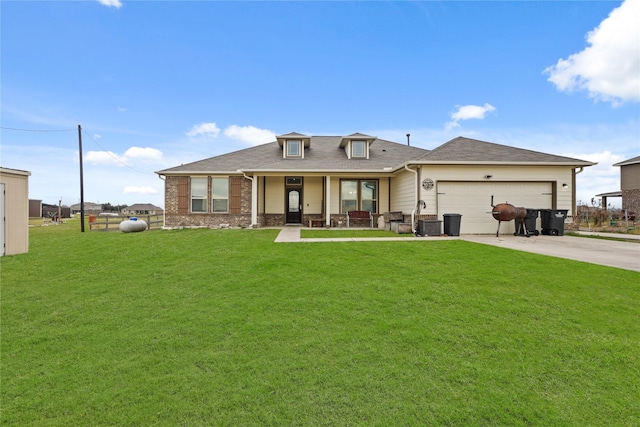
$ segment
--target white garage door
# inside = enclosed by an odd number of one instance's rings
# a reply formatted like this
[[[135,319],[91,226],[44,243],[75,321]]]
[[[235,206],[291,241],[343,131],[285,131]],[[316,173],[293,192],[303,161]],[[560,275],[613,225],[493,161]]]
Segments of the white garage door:
[[[461,234],[491,234],[496,232],[498,223],[491,214],[491,196],[494,195],[494,204],[509,203],[517,207],[524,207],[534,209],[548,209],[552,207],[552,187],[551,182],[445,182],[440,181],[437,185],[438,197],[438,218],[443,219],[442,215],[446,213],[455,213],[462,214],[460,229]],[[501,224],[500,232],[513,234],[515,230],[515,224],[513,221]],[[537,222],[537,229],[540,230],[540,218]]]

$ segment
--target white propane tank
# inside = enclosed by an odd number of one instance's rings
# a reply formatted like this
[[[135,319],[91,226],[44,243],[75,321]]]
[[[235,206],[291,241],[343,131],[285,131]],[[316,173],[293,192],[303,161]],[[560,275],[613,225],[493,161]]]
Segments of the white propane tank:
[[[131,217],[130,219],[122,221],[119,225],[119,230],[126,233],[131,232],[139,232],[147,230],[147,223],[143,220],[138,220],[137,217]]]

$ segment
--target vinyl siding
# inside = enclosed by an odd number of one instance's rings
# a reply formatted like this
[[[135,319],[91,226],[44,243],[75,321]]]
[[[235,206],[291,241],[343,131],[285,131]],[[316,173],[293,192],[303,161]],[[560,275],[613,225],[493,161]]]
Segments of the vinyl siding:
[[[324,178],[320,176],[315,176],[313,177],[304,177],[303,180],[304,185],[303,190],[303,212],[306,214],[319,214],[323,213],[322,204],[324,197],[322,193],[323,187],[322,183]]]
[[[627,190],[640,189],[640,164],[629,165],[621,166],[621,190]]]
[[[285,200],[284,198],[285,194],[284,177],[280,176],[267,176],[265,179],[265,193],[266,191],[265,210],[265,214],[283,214],[285,207]]]

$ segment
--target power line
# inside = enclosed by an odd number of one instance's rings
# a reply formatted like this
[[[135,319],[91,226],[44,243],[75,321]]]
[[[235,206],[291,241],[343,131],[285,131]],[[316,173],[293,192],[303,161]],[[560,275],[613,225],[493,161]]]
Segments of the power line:
[[[123,162],[118,158],[112,154],[112,152],[107,150],[103,147],[89,134],[83,129],[82,128],[82,132],[92,140],[102,151],[106,153],[117,162],[126,167],[136,172],[146,175],[152,175],[148,173],[138,170]]]
[[[74,131],[77,129],[43,129],[45,130],[39,129],[32,129],[18,128],[6,127],[0,126],[0,129],[7,130],[17,131],[30,132],[67,132]]]

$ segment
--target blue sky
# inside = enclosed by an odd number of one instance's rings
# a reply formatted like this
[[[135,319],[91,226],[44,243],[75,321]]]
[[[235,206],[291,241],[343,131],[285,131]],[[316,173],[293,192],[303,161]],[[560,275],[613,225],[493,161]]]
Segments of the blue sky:
[[[640,29],[633,23],[640,18],[640,0],[610,1],[509,1],[293,2],[135,1],[104,0],[100,1],[1,1],[1,166],[31,171],[29,196],[51,204],[79,202],[79,165],[77,124],[82,126],[85,201],[116,204],[153,203],[163,207],[163,184],[154,171],[271,141],[275,135],[293,131],[313,135],[344,135],[360,132],[403,143],[410,132],[412,145],[432,149],[458,136],[599,162],[578,176],[578,199],[587,202],[597,193],[619,190],[619,168],[610,165],[640,154]]]

